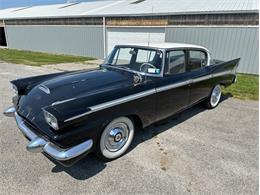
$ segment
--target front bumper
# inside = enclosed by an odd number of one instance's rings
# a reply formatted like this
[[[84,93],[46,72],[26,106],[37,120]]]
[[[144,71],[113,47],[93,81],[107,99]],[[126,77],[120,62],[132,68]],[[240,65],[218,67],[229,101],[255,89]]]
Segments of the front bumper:
[[[16,120],[16,122],[19,128],[22,132],[30,141],[26,147],[28,151],[36,153],[41,152],[45,153],[49,156],[58,161],[67,161],[73,159],[89,152],[91,149],[93,145],[93,140],[91,139],[67,149],[63,149],[59,147],[45,138],[40,137],[35,134],[26,124],[23,118],[18,115],[14,108],[10,107],[3,113],[7,116],[14,116]]]

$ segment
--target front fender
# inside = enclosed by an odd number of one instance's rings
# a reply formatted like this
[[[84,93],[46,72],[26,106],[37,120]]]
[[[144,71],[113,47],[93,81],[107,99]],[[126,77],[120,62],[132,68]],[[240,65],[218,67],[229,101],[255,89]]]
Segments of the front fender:
[[[113,112],[114,107],[113,109],[109,109],[100,111],[73,121],[67,126],[63,129],[60,130],[54,138],[55,142],[60,143],[58,144],[66,148],[82,142],[88,139],[92,139],[93,141],[93,149],[95,148],[97,143],[98,143],[104,128],[113,120],[116,118],[124,116],[136,116],[141,119],[141,118],[136,111],[132,109],[128,110],[124,110],[118,111],[120,110],[114,110]]]

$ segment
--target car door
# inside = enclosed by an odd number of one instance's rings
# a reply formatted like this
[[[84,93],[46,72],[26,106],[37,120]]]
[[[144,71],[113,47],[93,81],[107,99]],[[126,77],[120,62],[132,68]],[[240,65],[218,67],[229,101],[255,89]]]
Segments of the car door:
[[[184,50],[173,50],[171,51],[167,51],[166,54],[164,70],[164,74],[162,78],[158,78],[156,83],[157,97],[157,109],[156,107],[157,115],[157,120],[159,120],[170,116],[187,107],[189,102],[189,76],[186,71],[186,62],[187,64],[186,51]]]
[[[187,62],[187,70],[189,73],[192,80],[190,88],[190,97],[189,104],[191,105],[196,103],[207,97],[210,93],[212,84],[210,84],[211,77],[207,62],[208,62],[208,57],[209,57],[206,51],[197,49],[188,49],[187,52],[188,61]]]

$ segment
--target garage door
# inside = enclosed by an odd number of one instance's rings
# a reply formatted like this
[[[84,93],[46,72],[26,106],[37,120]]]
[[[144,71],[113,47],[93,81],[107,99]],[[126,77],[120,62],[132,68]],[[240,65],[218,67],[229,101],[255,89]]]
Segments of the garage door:
[[[165,41],[165,28],[131,28],[133,27],[125,28],[117,28],[119,27],[113,28],[111,27],[107,29],[107,49],[108,53],[110,53],[114,46],[120,44],[129,44],[144,43],[148,43],[149,38],[150,39],[149,43],[161,43]]]

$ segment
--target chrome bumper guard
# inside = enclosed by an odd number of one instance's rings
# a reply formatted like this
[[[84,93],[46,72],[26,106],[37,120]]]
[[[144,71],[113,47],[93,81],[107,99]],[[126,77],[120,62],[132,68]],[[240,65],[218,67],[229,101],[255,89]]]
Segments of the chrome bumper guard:
[[[6,111],[10,111],[10,110],[13,111],[13,116],[15,117],[17,125],[24,135],[30,140],[31,140],[27,146],[26,145],[27,150],[34,153],[43,152],[44,152],[53,158],[60,161],[64,161],[72,159],[81,155],[87,152],[92,148],[93,144],[93,140],[91,139],[88,140],[82,143],[67,149],[63,149],[59,147],[53,143],[47,140],[36,135],[25,123],[24,119],[19,116],[16,112],[14,108],[10,109],[12,107],[10,107],[4,112],[5,116]],[[7,116],[11,116],[10,112],[8,112]]]
[[[15,109],[12,105],[11,107],[9,107],[5,110],[3,114],[8,117],[14,117],[16,109],[15,111]]]

